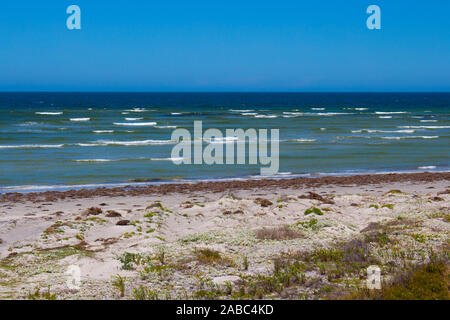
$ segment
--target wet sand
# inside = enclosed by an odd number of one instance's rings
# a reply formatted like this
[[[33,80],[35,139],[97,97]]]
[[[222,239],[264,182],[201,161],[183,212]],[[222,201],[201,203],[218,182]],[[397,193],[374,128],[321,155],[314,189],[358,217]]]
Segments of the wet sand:
[[[293,188],[302,189],[329,185],[342,186],[356,186],[408,182],[419,182],[450,181],[450,172],[438,172],[436,173],[426,172],[420,173],[402,173],[342,176],[329,176],[314,178],[310,178],[268,179],[208,182],[175,184],[151,185],[143,187],[135,187],[131,185],[123,187],[108,188],[104,187],[100,188],[71,190],[67,191],[52,191],[25,193],[10,193],[0,194],[0,202],[15,202],[24,201],[49,202],[65,198],[78,199],[100,197],[112,197],[167,194],[172,193],[181,193],[200,192],[205,191],[218,193],[228,191],[273,188],[282,188],[280,189]]]

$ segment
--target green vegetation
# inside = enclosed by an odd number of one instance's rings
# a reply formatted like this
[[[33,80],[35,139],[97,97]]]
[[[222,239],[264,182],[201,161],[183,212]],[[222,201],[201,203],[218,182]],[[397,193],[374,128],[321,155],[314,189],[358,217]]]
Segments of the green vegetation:
[[[113,287],[114,287],[119,291],[120,295],[120,297],[124,297],[125,293],[125,282],[124,278],[119,275],[117,275],[113,277],[112,282]]]
[[[297,224],[298,226],[302,226],[305,229],[318,230],[320,228],[318,224],[318,220],[315,218],[312,219],[308,221],[302,222],[298,222]]]
[[[201,264],[212,265],[221,265],[232,266],[233,262],[227,258],[224,257],[217,251],[205,248],[206,249],[196,249],[194,253],[196,257],[196,261]]]
[[[120,267],[124,270],[134,270],[136,266],[140,264],[143,260],[143,256],[140,254],[126,252],[122,254],[115,257],[122,263],[122,267]]]
[[[43,292],[42,293],[39,287],[35,287],[34,291],[29,292],[26,296],[25,298],[29,300],[56,300],[56,294],[51,294],[50,290],[50,286],[49,286],[47,291]]]
[[[406,271],[399,274],[394,278],[392,282],[385,284],[381,290],[372,290],[364,289],[358,290],[346,296],[345,299],[361,299],[396,300],[450,300],[449,289],[450,283],[449,268],[448,264],[441,262],[433,262],[425,265],[416,269]]]
[[[316,214],[317,215],[323,215],[323,213],[320,209],[316,207],[311,207],[313,208],[309,208],[305,210],[304,215],[308,215],[312,213]]]
[[[133,290],[133,294],[134,300],[158,300],[159,296],[157,292],[151,290],[151,289],[143,287],[141,284],[140,287]]]

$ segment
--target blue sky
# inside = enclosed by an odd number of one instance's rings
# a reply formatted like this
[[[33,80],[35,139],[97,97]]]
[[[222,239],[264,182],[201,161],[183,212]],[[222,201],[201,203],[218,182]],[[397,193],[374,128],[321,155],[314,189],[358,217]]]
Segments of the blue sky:
[[[349,0],[294,1],[196,0],[191,1],[85,0],[42,0],[38,1],[2,0],[0,7],[0,91],[450,91],[450,0],[411,1]],[[66,8],[73,3],[81,7],[82,29],[69,31],[66,27]],[[366,26],[366,8],[373,3],[381,7],[382,30],[368,30]]]

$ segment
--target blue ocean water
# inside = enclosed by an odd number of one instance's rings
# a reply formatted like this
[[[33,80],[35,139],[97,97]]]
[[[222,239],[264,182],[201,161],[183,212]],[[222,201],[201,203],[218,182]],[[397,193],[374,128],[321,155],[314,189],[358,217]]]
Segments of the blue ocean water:
[[[450,164],[450,93],[0,93],[0,192],[44,190],[100,186],[157,183],[161,182],[242,178],[256,178],[262,165],[176,165],[170,160],[174,144],[170,137],[174,128],[186,128],[193,133],[193,121],[203,120],[203,129],[217,128],[224,132],[228,128],[280,129],[280,162],[279,177],[353,174],[358,173],[418,171],[448,171]]]

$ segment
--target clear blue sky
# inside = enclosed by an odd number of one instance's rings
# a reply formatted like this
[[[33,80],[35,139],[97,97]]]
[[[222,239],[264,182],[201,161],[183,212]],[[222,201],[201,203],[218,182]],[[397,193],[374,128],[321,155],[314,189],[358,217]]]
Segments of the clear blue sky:
[[[2,0],[0,4],[0,91],[284,91],[450,91],[450,0],[391,0],[387,1],[373,0],[268,1],[168,0],[162,1],[116,0],[112,1],[94,0]],[[82,30],[69,31],[66,27],[66,7],[72,4],[80,5],[82,13]],[[370,31],[366,27],[366,8],[371,4],[380,5],[382,15],[382,29]]]

